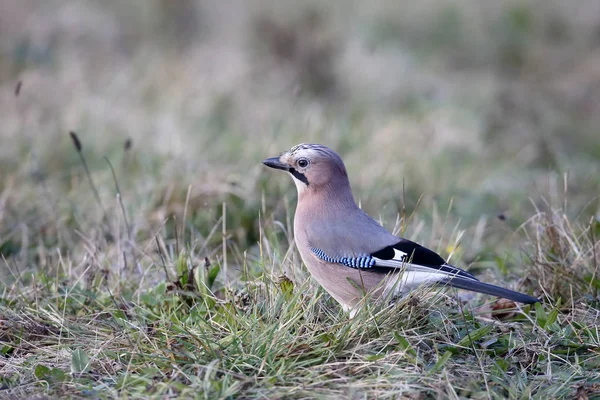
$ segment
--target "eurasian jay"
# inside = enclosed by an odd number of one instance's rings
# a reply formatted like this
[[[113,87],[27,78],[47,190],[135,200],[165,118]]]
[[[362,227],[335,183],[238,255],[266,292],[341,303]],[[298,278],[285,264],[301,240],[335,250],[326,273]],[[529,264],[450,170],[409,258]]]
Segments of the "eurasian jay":
[[[496,296],[527,304],[538,302],[537,298],[497,286],[481,282],[471,274],[447,263],[436,253],[414,242],[393,235],[358,207],[353,197],[345,165],[339,155],[328,147],[316,144],[300,144],[277,157],[269,158],[263,161],[266,166],[290,172],[298,191],[298,202],[294,219],[294,231],[295,241],[303,261],[313,278],[346,310],[356,312],[357,305],[366,294],[378,298],[384,296],[401,297],[421,285],[431,285],[448,286]]]

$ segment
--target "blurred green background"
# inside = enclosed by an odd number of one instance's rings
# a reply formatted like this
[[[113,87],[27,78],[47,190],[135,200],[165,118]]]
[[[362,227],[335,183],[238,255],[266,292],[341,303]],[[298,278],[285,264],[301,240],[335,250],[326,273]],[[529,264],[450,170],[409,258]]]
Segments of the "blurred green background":
[[[67,132],[77,132],[105,209],[114,217],[114,236],[123,230],[112,175],[103,155],[115,166],[134,239],[151,243],[157,231],[173,242],[176,223],[172,216],[185,217],[192,241],[208,239],[227,202],[227,230],[233,255],[256,248],[260,211],[283,221],[294,205],[295,190],[290,180],[263,167],[261,161],[302,142],[320,142],[338,151],[346,162],[355,193],[364,208],[392,230],[398,213],[418,214],[411,227],[406,218],[406,235],[444,251],[458,230],[467,232],[462,241],[470,259],[489,251],[502,254],[500,245],[538,208],[558,207],[585,224],[599,215],[600,161],[600,2],[593,0],[570,2],[555,0],[509,1],[284,1],[102,0],[4,0],[0,18],[0,250],[5,257],[18,256],[32,266],[58,255],[47,249],[63,249],[75,255],[102,232],[93,228],[103,218]],[[204,247],[218,249],[220,236]]]

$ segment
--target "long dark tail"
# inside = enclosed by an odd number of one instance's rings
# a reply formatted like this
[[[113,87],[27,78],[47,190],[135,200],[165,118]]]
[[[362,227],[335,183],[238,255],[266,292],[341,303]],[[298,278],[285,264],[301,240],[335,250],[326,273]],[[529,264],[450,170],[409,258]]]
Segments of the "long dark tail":
[[[528,295],[497,286],[457,276],[455,276],[440,283],[453,287],[500,297],[526,304],[531,304],[541,301],[538,299]]]

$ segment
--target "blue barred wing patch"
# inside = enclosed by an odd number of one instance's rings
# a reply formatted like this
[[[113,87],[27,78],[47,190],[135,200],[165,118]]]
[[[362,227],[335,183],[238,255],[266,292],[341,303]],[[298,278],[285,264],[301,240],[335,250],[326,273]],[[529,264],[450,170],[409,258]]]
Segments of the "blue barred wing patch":
[[[348,267],[362,269],[371,268],[375,265],[376,259],[370,255],[357,256],[353,257],[331,257],[327,255],[324,251],[318,248],[311,247],[310,249],[316,256],[325,261],[331,263],[336,263],[344,265]]]

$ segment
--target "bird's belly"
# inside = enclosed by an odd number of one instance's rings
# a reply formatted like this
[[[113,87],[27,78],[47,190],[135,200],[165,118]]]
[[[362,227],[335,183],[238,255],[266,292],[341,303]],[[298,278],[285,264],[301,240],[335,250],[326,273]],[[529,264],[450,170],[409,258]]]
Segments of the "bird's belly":
[[[384,288],[382,284],[387,275],[370,271],[351,268],[340,264],[330,263],[324,261],[311,254],[306,255],[312,259],[303,259],[312,277],[337,301],[346,309],[352,309],[364,298],[366,294],[373,295],[380,295]]]

